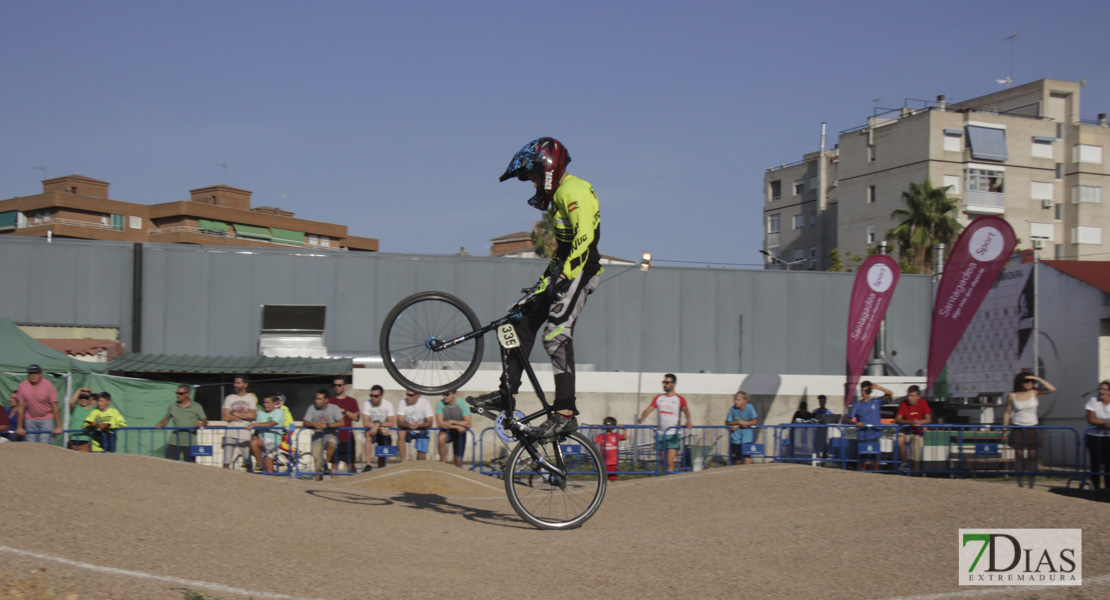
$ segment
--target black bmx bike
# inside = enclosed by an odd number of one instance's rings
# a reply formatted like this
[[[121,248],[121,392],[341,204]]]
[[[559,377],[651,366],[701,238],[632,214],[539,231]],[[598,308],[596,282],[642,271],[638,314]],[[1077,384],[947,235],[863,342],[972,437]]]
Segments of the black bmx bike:
[[[483,355],[485,334],[494,331],[500,348],[502,405],[509,408],[495,417],[497,434],[506,444],[515,443],[505,462],[504,473],[505,488],[512,507],[528,523],[542,529],[568,529],[579,527],[597,511],[605,495],[607,478],[603,459],[595,444],[579,432],[545,439],[534,439],[529,435],[534,421],[538,423],[552,411],[517,335],[515,325],[537,307],[536,296],[528,294],[510,308],[506,315],[483,326],[469,306],[456,297],[442,292],[429,291],[415,294],[404,299],[388,313],[380,333],[380,348],[385,369],[401,386],[425,394],[438,394],[458,388],[471,379],[478,369]],[[516,411],[515,398],[503,390],[509,389],[508,363],[511,352],[518,357],[543,408],[529,415]]]

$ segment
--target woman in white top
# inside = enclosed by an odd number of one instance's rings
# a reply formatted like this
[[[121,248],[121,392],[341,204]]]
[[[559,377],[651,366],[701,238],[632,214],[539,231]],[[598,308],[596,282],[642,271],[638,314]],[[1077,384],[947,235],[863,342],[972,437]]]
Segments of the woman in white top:
[[[1028,373],[1021,372],[1014,379],[1013,391],[1008,395],[1006,408],[1003,417],[1003,427],[1013,426],[1010,433],[1010,445],[1014,449],[1016,462],[1015,466],[1017,485],[1023,487],[1023,474],[1028,478],[1029,487],[1033,489],[1035,482],[1035,475],[1038,470],[1037,457],[1037,450],[1039,446],[1039,431],[1034,427],[1039,424],[1037,413],[1040,395],[1054,392],[1056,388],[1046,380]],[[1039,392],[1036,387],[1038,381],[1045,387]]]
[[[1086,441],[1090,458],[1089,471],[1091,478],[1092,485],[1097,495],[1099,488],[1099,475],[1102,475],[1103,483],[1102,488],[1110,487],[1110,381],[1102,381],[1099,385],[1097,396],[1091,397],[1085,406],[1087,421],[1090,425],[1086,433]]]

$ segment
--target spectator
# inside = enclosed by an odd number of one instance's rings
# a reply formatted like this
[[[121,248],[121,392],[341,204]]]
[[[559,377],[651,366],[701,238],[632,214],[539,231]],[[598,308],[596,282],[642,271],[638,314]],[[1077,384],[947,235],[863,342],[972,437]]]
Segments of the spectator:
[[[655,397],[651,403],[639,417],[638,423],[642,424],[648,415],[655,410],[659,410],[656,434],[656,450],[662,456],[665,447],[665,472],[673,472],[676,452],[681,443],[681,436],[675,429],[679,426],[680,420],[679,412],[685,415],[686,421],[685,428],[692,428],[689,409],[685,399],[674,391],[677,379],[674,374],[668,373],[664,377],[662,382],[664,393]]]
[[[812,419],[820,421],[827,415],[832,414],[830,410],[826,407],[827,399],[826,395],[819,395],[818,398],[819,407],[812,412],[811,415]]]
[[[8,407],[4,410],[0,410],[0,412],[4,412],[7,424],[4,430],[0,431],[0,435],[6,439],[12,441],[20,441],[21,438],[16,433],[19,424],[21,404],[20,404],[17,392],[13,391],[9,396]]]
[[[603,421],[604,429],[595,437],[594,441],[600,448],[605,461],[609,480],[614,481],[618,480],[619,462],[619,442],[627,440],[627,436],[623,433],[623,429],[618,430],[618,423],[614,417],[606,417]]]
[[[342,411],[329,403],[328,391],[321,389],[316,392],[313,405],[307,409],[303,422],[303,427],[313,430],[311,445],[311,451],[314,461],[314,467],[317,473],[316,480],[322,480],[322,475],[327,473],[326,467],[331,464],[337,444],[336,428],[341,427],[343,423]]]
[[[731,464],[735,465],[744,464],[751,464],[752,460],[750,456],[744,456],[744,444],[751,444],[754,438],[754,433],[751,428],[757,424],[758,415],[753,405],[748,402],[749,396],[747,392],[739,391],[734,395],[734,404],[730,409],[726,418],[726,425],[730,429],[729,452]]]
[[[1003,427],[1013,426],[1010,432],[1010,444],[1015,452],[1017,485],[1023,487],[1022,473],[1026,474],[1030,489],[1035,486],[1035,475],[1038,470],[1037,453],[1039,446],[1039,431],[1035,428],[1039,423],[1037,414],[1039,403],[1039,395],[1052,393],[1057,389],[1044,379],[1023,372],[1018,374],[1014,380],[1013,390],[1007,397],[1007,402],[1003,417]],[[1038,380],[1046,387],[1040,392],[1036,387]]]
[[[88,387],[82,387],[72,394],[69,400],[68,407],[71,414],[69,422],[71,428],[76,429],[79,424],[83,425],[88,416],[97,408],[93,394]],[[91,452],[91,442],[89,434],[82,428],[78,433],[69,434],[67,448],[81,452]]]
[[[898,434],[899,455],[903,461],[902,469],[907,468],[906,460],[911,461],[913,470],[917,471],[921,470],[921,461],[924,445],[924,429],[919,426],[930,424],[932,420],[932,414],[928,403],[921,398],[919,385],[911,385],[907,390],[907,397],[900,403],[895,419],[896,423],[903,426]],[[907,438],[910,440],[910,454],[906,453]]]
[[[856,443],[858,452],[858,443],[873,443],[878,444],[882,436],[881,425],[881,408],[883,403],[892,399],[892,393],[886,388],[873,384],[869,381],[864,381],[860,384],[861,392],[861,399],[853,404],[849,410],[848,417],[849,422],[857,427]],[[872,453],[869,460],[860,460],[860,470],[878,470],[879,464],[879,453]],[[883,393],[880,397],[872,397],[872,392],[876,389]]]
[[[191,399],[189,386],[182,385],[177,388],[175,402],[170,405],[165,416],[155,427],[159,429],[166,427],[168,423],[172,428],[188,428],[188,431],[177,430],[165,437],[167,441],[164,451],[164,458],[175,461],[182,458],[187,462],[196,462],[192,454],[192,446],[196,445],[197,439],[195,430],[207,426],[208,422],[202,407]]]
[[[285,405],[286,401],[286,397],[282,394],[276,394],[273,396],[275,404],[283,413],[282,427],[289,429],[295,422],[295,420],[290,409]]]
[[[262,465],[266,473],[274,473],[274,462],[283,435],[282,424],[285,414],[276,404],[274,395],[263,397],[262,410],[258,411],[254,423],[245,425],[247,430],[264,429],[255,433],[250,442],[250,447],[256,465]]]
[[[366,460],[366,465],[363,472],[371,471],[371,459],[374,455],[372,446],[392,446],[392,441],[388,431],[396,425],[396,418],[393,404],[384,398],[384,389],[379,385],[374,385],[371,389],[369,399],[363,403],[362,414],[363,427],[367,428],[364,448]],[[387,457],[381,456],[376,459],[379,468],[386,466]]]
[[[1090,425],[1085,436],[1090,460],[1089,469],[1092,487],[1097,497],[1100,493],[1100,474],[1102,490],[1110,486],[1110,380],[1100,382],[1097,395],[1090,398],[1085,407],[1087,421]]]
[[[118,409],[111,407],[111,395],[107,392],[101,392],[96,399],[97,409],[91,412],[84,422],[86,429],[92,429],[91,440],[92,452],[105,452],[114,453],[116,449],[116,430],[127,426],[126,421]]]
[[[26,436],[26,441],[53,444],[53,436],[62,434],[62,424],[56,388],[50,381],[44,378],[40,365],[32,364],[27,367],[27,378],[18,385],[17,394],[20,406],[16,431],[17,436]]]
[[[456,402],[456,390],[449,390],[437,404],[435,411],[436,415],[436,424],[441,430],[438,434],[438,450],[441,462],[447,462],[447,442],[452,443],[454,466],[461,468],[465,451],[467,432],[471,425],[471,416],[469,406],[464,403],[462,404]]]
[[[345,462],[348,473],[355,473],[355,466],[356,456],[353,431],[349,428],[361,423],[361,415],[357,401],[346,394],[347,383],[344,377],[338,376],[333,379],[334,396],[329,398],[329,403],[339,408],[343,413],[343,429],[338,430],[338,440],[337,449],[333,456],[331,464],[333,475],[338,469],[338,463]]]
[[[254,393],[248,393],[249,379],[244,376],[236,376],[233,380],[233,388],[235,392],[225,397],[222,406],[222,418],[228,424],[223,441],[223,468],[230,468],[236,461],[241,459],[250,468],[249,457],[250,433],[245,429],[247,424],[252,423],[256,416],[258,405],[258,400]]]
[[[812,415],[808,410],[808,406],[806,401],[802,400],[799,404],[798,410],[796,410],[792,418],[792,422],[797,423],[803,423],[811,421]]]
[[[11,430],[8,414],[9,411],[0,406],[0,443],[10,442],[9,437]]]
[[[432,427],[434,411],[428,401],[413,390],[406,390],[406,400],[399,406],[397,423],[398,431],[398,457],[401,462],[405,461],[407,441],[411,440],[417,452],[417,460],[425,460],[430,442],[428,428]]]

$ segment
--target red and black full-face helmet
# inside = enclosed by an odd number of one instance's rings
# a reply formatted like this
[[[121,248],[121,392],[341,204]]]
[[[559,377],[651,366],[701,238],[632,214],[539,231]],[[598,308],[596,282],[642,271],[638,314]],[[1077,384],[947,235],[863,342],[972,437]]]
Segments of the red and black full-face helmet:
[[[514,177],[522,181],[528,180],[533,173],[542,173],[542,179],[534,196],[528,200],[529,205],[541,210],[547,209],[571,159],[563,144],[554,138],[542,137],[527,144],[515,154],[507,168],[500,178],[502,182]]]

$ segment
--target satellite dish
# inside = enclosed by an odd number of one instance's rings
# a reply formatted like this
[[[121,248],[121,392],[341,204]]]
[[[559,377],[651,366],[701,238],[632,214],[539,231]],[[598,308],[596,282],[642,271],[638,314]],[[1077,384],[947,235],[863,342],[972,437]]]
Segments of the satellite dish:
[[[1087,79],[1085,78],[1081,78],[1079,82],[1079,85],[1082,87],[1086,87],[1087,85]]]

